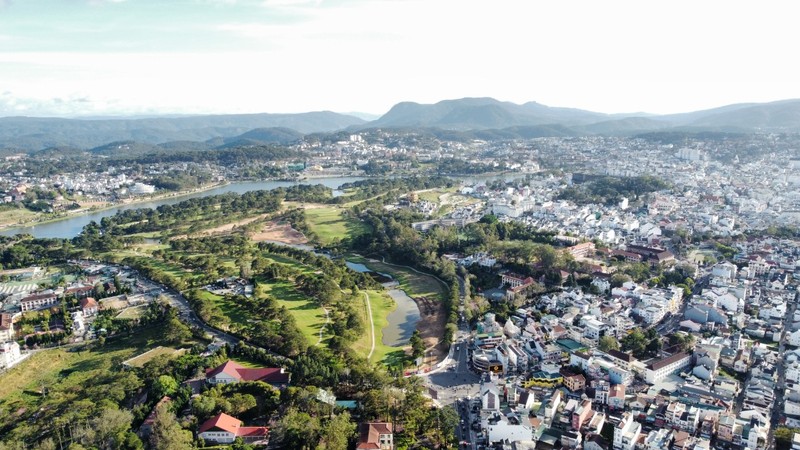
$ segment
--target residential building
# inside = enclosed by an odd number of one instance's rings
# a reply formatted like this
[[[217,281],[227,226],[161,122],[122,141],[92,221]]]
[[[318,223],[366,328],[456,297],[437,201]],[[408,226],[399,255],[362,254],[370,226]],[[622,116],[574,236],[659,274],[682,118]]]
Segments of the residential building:
[[[14,339],[14,329],[13,324],[12,315],[7,313],[0,313],[0,342],[2,342]]]
[[[99,310],[99,306],[97,302],[94,298],[90,297],[85,297],[80,300],[80,306],[84,316],[87,317],[97,314],[98,310]]]
[[[507,285],[511,289],[523,286],[527,286],[534,283],[534,279],[530,277],[523,277],[519,275],[512,273],[506,273],[501,275],[501,281],[503,285]]]
[[[607,401],[609,408],[616,410],[620,410],[624,409],[625,405],[625,385],[615,384],[610,387],[608,394],[608,399]]]
[[[676,373],[690,366],[692,359],[690,354],[681,352],[652,363],[646,367],[645,374],[645,380],[650,384],[654,384],[668,376]]]
[[[635,447],[641,432],[641,424],[633,420],[632,414],[628,412],[625,412],[614,430],[614,435],[613,450],[633,450]]]
[[[663,428],[650,431],[646,437],[644,443],[644,450],[659,450],[668,449],[672,441],[673,435],[672,430]]]
[[[208,442],[213,442],[221,444],[226,444],[233,443],[237,438],[241,438],[245,443],[263,442],[267,440],[268,436],[268,427],[244,427],[242,421],[236,418],[223,413],[220,413],[204,422],[198,429],[198,437]]]
[[[393,439],[393,427],[391,423],[381,422],[369,422],[360,424],[360,429],[358,442],[356,446],[356,450],[394,450]]]
[[[0,344],[0,369],[9,368],[15,364],[21,359],[21,355],[20,348],[17,342],[11,341]]]
[[[586,384],[586,380],[584,376],[580,374],[577,375],[567,376],[563,379],[564,386],[571,391],[576,391],[584,389]]]
[[[288,385],[290,381],[290,374],[286,372],[284,368],[246,368],[235,362],[231,361],[227,362],[215,368],[206,370],[206,379],[209,384],[223,384],[240,382],[245,381],[261,381],[279,387],[284,387]]]
[[[46,308],[54,305],[58,303],[58,299],[56,294],[52,292],[47,293],[43,293],[31,295],[21,299],[19,304],[22,312]]]

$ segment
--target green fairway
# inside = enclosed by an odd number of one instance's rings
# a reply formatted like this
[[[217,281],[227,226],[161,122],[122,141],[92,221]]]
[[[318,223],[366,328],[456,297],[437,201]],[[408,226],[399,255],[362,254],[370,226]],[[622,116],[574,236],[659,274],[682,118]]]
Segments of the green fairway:
[[[382,341],[383,336],[382,329],[388,325],[387,317],[396,307],[395,303],[384,291],[366,291],[369,296],[375,332],[375,349],[369,362],[384,362],[388,355],[394,352],[401,351],[403,349],[384,345]],[[359,354],[365,356],[369,354],[371,346],[370,322],[367,316],[367,310],[366,305],[363,301],[363,294],[361,294],[362,301],[359,309],[363,312],[363,316],[366,330],[363,336],[352,345],[353,349]]]
[[[336,239],[340,239],[361,234],[365,231],[363,224],[357,221],[345,218],[343,215],[343,209],[335,206],[305,208],[306,221],[311,230],[315,233],[319,240],[324,245],[330,244]]]
[[[201,289],[197,291],[199,296],[204,299],[210,300],[217,305],[226,317],[230,318],[232,323],[246,324],[248,316],[245,310],[238,305],[235,300]]]
[[[318,342],[320,330],[326,321],[325,312],[314,300],[297,291],[293,284],[287,281],[272,281],[266,282],[260,282],[258,288],[256,295],[269,296],[273,298],[282,306],[286,307],[295,319],[299,329],[307,339],[310,345],[314,345]],[[327,333],[323,333],[323,340],[327,337]]]
[[[275,263],[282,264],[289,266],[297,270],[301,271],[305,274],[310,274],[315,272],[314,269],[296,260],[286,256],[269,253],[263,253],[262,255],[267,259],[274,261]]]

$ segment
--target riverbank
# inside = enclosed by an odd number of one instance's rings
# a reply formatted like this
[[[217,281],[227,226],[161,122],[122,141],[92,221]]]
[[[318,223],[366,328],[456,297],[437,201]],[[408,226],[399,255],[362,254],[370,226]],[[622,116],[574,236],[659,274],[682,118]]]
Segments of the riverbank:
[[[229,180],[224,182],[209,184],[191,190],[175,192],[167,192],[150,196],[124,200],[120,202],[107,202],[107,204],[101,207],[83,208],[67,212],[61,215],[55,217],[33,218],[36,220],[23,221],[15,223],[6,223],[0,224],[0,232],[15,228],[26,227],[30,227],[67,220],[84,215],[101,212],[107,210],[122,207],[182,197],[191,195],[222,187],[230,184]]]

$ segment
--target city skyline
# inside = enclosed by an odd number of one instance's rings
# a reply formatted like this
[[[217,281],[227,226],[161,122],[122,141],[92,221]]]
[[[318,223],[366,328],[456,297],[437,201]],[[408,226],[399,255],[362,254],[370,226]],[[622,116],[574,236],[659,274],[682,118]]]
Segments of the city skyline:
[[[506,2],[490,7],[478,2],[435,1],[180,0],[168,3],[130,0],[0,0],[0,61],[4,82],[0,92],[0,116],[80,116],[239,113],[293,113],[322,110],[383,114],[400,101],[427,103],[463,97],[488,97],[519,103],[534,101],[550,106],[578,108],[605,113],[679,113],[745,102],[766,102],[800,97],[800,66],[786,55],[786,44],[799,38],[783,5],[728,2],[642,4],[638,2],[580,2],[549,4]]]

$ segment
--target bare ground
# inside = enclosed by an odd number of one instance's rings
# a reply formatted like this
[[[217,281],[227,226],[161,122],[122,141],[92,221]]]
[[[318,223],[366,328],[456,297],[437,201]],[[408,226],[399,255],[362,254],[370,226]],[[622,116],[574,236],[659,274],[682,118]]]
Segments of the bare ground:
[[[258,216],[240,220],[235,222],[225,224],[217,227],[205,230],[196,234],[201,235],[210,235],[226,233],[234,229],[234,228],[244,226],[249,224],[258,220],[264,219],[267,215],[260,215]]]
[[[279,224],[273,221],[271,221],[266,223],[262,229],[259,232],[250,234],[250,239],[256,242],[271,241],[280,242],[288,244],[307,244],[308,240],[304,235],[287,224]]]
[[[414,297],[413,299],[417,305],[420,312],[420,320],[416,327],[424,341],[427,350],[432,351],[436,361],[440,361],[444,358],[448,351],[442,344],[441,338],[444,334],[446,322],[446,316],[444,312],[444,303],[437,300],[425,297]]]

